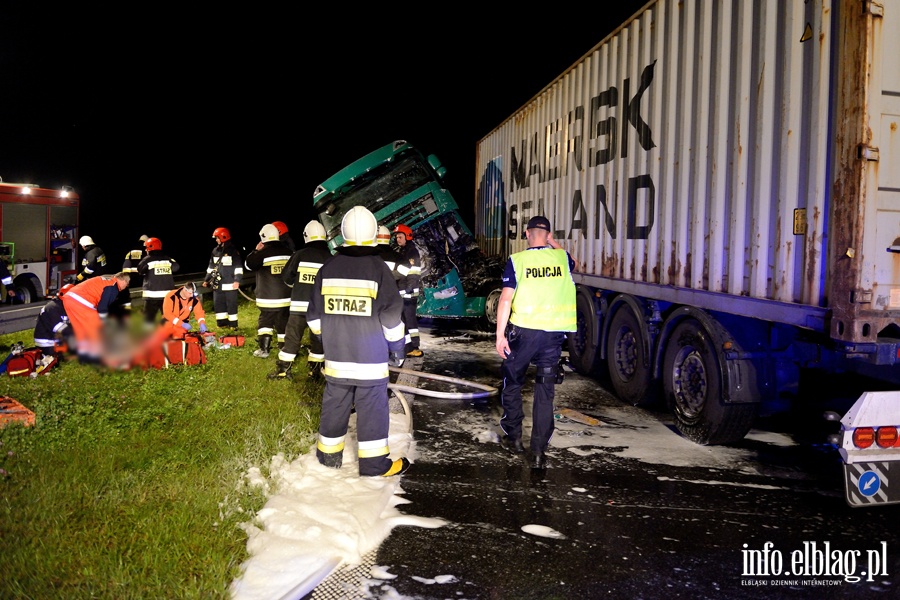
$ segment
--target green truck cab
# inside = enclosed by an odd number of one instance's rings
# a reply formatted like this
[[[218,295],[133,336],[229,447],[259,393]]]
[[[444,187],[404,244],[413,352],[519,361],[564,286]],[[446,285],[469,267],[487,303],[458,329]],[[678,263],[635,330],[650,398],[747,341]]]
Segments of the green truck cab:
[[[423,265],[422,281],[423,291],[419,298],[417,314],[424,317],[477,319],[484,328],[492,330],[496,323],[497,306],[501,290],[502,259],[485,256],[476,243],[473,235],[460,216],[458,204],[442,182],[447,171],[435,155],[427,155],[403,140],[397,140],[366,155],[343,168],[318,186],[314,194],[314,209],[326,232],[326,238],[332,251],[343,243],[340,228],[343,217],[350,208],[360,205],[370,209],[380,224],[392,230],[398,224],[405,224],[413,230],[413,241],[419,250]]]

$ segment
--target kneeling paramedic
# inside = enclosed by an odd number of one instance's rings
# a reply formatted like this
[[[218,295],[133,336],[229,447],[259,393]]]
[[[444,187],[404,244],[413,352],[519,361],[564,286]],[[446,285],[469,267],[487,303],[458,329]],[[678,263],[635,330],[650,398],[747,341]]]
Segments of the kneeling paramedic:
[[[360,476],[392,476],[403,472],[411,465],[407,457],[391,460],[388,442],[390,421],[388,393],[389,366],[402,366],[405,341],[402,317],[403,302],[391,272],[380,256],[375,243],[378,226],[374,215],[364,207],[354,206],[342,219],[341,230],[344,242],[335,255],[327,259],[318,272],[309,301],[307,321],[311,334],[322,337],[325,382],[316,454],[319,462],[327,467],[340,468],[352,408],[356,409],[358,450],[358,470]]]

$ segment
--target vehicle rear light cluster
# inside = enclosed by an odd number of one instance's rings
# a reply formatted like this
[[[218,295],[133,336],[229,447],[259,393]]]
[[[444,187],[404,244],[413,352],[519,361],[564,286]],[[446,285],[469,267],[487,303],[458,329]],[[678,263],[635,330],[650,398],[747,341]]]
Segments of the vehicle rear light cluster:
[[[852,439],[853,443],[856,448],[865,449],[875,445],[880,448],[900,448],[900,437],[897,426],[882,426],[877,428],[871,427],[860,427],[853,430]]]

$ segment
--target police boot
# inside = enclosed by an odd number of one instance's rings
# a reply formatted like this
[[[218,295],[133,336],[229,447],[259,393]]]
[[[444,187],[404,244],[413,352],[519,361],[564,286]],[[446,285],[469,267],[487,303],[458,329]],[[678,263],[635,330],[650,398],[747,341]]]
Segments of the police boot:
[[[267,375],[267,378],[272,380],[281,379],[292,380],[293,377],[291,373],[293,362],[291,361],[276,360],[276,371]]]
[[[314,381],[318,381],[322,379],[322,375],[323,363],[319,362],[315,362],[313,363],[309,363],[309,370],[308,377]]]
[[[268,358],[271,347],[272,335],[265,334],[258,336],[257,341],[259,346],[258,350],[254,351],[253,355],[260,358]]]

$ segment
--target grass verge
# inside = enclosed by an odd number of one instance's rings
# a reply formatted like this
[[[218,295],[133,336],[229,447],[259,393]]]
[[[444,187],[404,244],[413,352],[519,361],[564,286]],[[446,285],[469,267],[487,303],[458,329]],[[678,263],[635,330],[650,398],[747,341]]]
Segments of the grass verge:
[[[307,381],[305,359],[297,357],[294,382],[267,380],[266,375],[274,370],[275,352],[266,360],[253,357],[258,310],[243,299],[239,311],[240,332],[248,342],[243,348],[207,349],[207,365],[153,370],[112,371],[67,361],[38,378],[0,376],[0,394],[16,399],[36,414],[36,426],[28,428],[15,424],[0,428],[0,555],[4,559],[0,598],[65,598],[139,599],[153,598],[228,598],[228,588],[246,557],[246,535],[237,525],[250,520],[266,501],[261,491],[247,486],[243,476],[250,466],[266,467],[274,454],[283,453],[289,460],[307,451],[316,437],[323,384]],[[0,360],[6,356],[15,340],[32,346],[31,331],[0,336]]]

